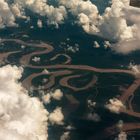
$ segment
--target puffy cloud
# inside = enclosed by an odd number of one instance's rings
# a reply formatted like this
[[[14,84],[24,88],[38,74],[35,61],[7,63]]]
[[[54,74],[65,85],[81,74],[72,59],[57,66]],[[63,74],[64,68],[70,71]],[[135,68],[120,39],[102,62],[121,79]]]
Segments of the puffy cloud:
[[[100,44],[96,41],[94,41],[94,46],[92,47],[96,48],[100,48]]]
[[[44,27],[43,26],[43,24],[41,20],[38,20],[37,22],[37,26],[40,28]]]
[[[0,3],[0,28],[4,28],[6,26],[15,26],[16,24],[16,17],[25,18],[27,18],[28,19],[25,14],[26,8],[34,13],[39,14],[41,16],[47,17],[47,22],[48,24],[52,24],[58,27],[58,23],[59,24],[63,23],[64,18],[65,18],[67,13],[64,6],[55,7],[51,5],[48,5],[46,0],[15,0],[12,2],[11,2],[8,0],[1,0]]]
[[[63,93],[60,89],[56,89],[54,92],[53,94],[52,92],[52,97],[56,100],[61,100],[62,96],[63,98]]]
[[[0,131],[0,139],[5,140],[12,140],[10,139],[19,140],[46,140],[48,135],[47,132],[47,117],[48,113],[44,108],[42,104],[37,98],[29,97],[27,94],[27,92],[18,81],[21,78],[23,69],[15,66],[6,65],[8,66],[1,67],[0,70]]]
[[[79,25],[82,25],[83,29],[88,33],[93,33],[94,31],[94,33],[98,32],[98,28],[96,26],[98,22],[98,18],[100,18],[100,15],[98,14],[98,10],[96,6],[97,5],[92,4],[92,2],[88,0],[87,1],[79,0],[60,0],[59,3],[63,5],[67,8],[69,12],[73,14],[73,15],[77,17]]]
[[[107,103],[106,108],[110,110],[110,111],[115,113],[119,113],[121,109],[125,109],[125,107],[123,103],[119,100],[115,98],[111,99],[110,98],[108,105]]]
[[[31,60],[35,62],[40,62],[40,57],[36,57],[36,56]]]
[[[101,36],[106,39],[116,41],[116,43],[112,45],[112,49],[119,53],[123,53],[126,54],[136,50],[140,50],[139,43],[140,45],[140,19],[139,15],[140,13],[140,9],[129,6],[129,0],[112,0],[111,2],[111,6],[106,8],[104,13],[100,16],[98,9],[94,3],[93,3],[89,0],[86,1],[82,0],[58,0],[58,6],[56,7],[52,6],[54,5],[49,5],[47,1],[45,0],[13,0],[12,2],[9,0],[1,0],[0,3],[0,28],[2,28],[6,26],[15,26],[16,24],[16,17],[20,17],[30,19],[25,16],[26,10],[27,9],[41,16],[43,16],[47,18],[47,23],[55,25],[57,27],[64,22],[67,17],[68,13],[70,13],[77,18],[77,22],[84,30],[87,33]],[[42,27],[41,22],[38,22],[38,25]]]
[[[132,38],[133,36],[132,28],[128,26],[126,20],[123,16],[124,16],[124,14],[123,10],[128,3],[128,0],[127,1],[117,0],[119,1],[113,0],[112,0],[112,4],[111,7],[107,7],[103,16],[100,15],[96,6],[90,1],[89,0],[85,1],[81,0],[77,0],[76,2],[73,0],[60,0],[60,3],[64,5],[75,17],[76,15],[79,21],[78,22],[83,28],[87,33],[93,34],[97,34],[102,36],[105,38],[111,37],[108,39],[112,39],[116,40],[121,39],[125,39]]]
[[[11,9],[7,2],[5,0],[1,0],[0,3],[0,28],[4,28],[6,26],[15,26],[16,25],[15,21],[15,17],[11,11]]]
[[[132,69],[132,71],[135,75],[136,77],[140,77],[140,65],[136,65],[132,63],[130,63],[128,67],[131,71]]]
[[[104,48],[106,49],[111,47],[111,45],[109,41],[105,41],[104,44]]]
[[[55,124],[59,125],[63,125],[64,116],[62,112],[62,108],[61,107],[57,107],[52,113],[51,112],[49,116],[49,120],[53,126]]]
[[[139,15],[140,13],[140,9],[138,8],[130,7],[129,4],[129,0],[112,0],[111,3],[112,1],[111,7],[107,7],[103,15],[100,15],[96,6],[88,0],[87,1],[79,0],[76,1],[72,0],[60,0],[60,3],[66,7],[70,13],[77,17],[78,23],[83,27],[84,31],[90,34],[95,34],[101,36],[106,39],[115,41],[117,42],[113,45],[112,49],[119,53],[127,54],[133,51],[138,50],[140,49],[139,45],[140,43],[140,19]]]
[[[66,16],[66,11],[64,6],[55,7],[51,5],[48,5],[46,0],[22,0],[18,1],[20,0],[15,0],[14,3],[17,4],[21,7],[23,8],[21,9],[26,9],[26,8],[30,10],[34,13],[36,13],[42,16],[46,16],[47,18],[48,25],[49,24],[53,24],[57,26],[59,25],[57,24],[63,23],[63,21]]]
[[[64,132],[64,133],[60,138],[60,140],[69,140],[70,138],[69,134],[70,136],[70,132]]]
[[[92,101],[93,100],[88,100],[87,103],[89,108],[92,108],[96,106],[96,102]]]
[[[112,0],[112,4],[111,7],[107,7],[104,14],[101,19],[100,21],[99,28],[101,35],[106,38],[111,37],[108,39],[119,40],[124,40],[129,39],[133,37],[133,33],[132,26],[128,26],[127,23],[127,22],[124,16],[125,13],[124,12],[125,7],[129,7],[128,6],[126,3],[126,0],[125,2],[121,0],[115,1],[117,0]]]
[[[41,72],[45,74],[50,74],[50,72],[46,69],[45,69]]]
[[[51,96],[48,92],[48,94],[42,96],[42,100],[44,104],[49,104],[51,101]]]
[[[118,138],[114,139],[117,140],[127,140],[127,134],[125,132],[121,132],[118,134]]]
[[[63,96],[63,92],[59,89],[57,89],[53,92],[45,93],[44,91],[43,94],[42,99],[44,104],[48,104],[51,103],[51,99],[53,98],[55,100],[60,101],[61,100]]]
[[[131,52],[136,50],[140,50],[140,45],[139,47],[140,41],[140,19],[139,15],[140,13],[140,9],[138,8],[128,7],[130,8],[125,9],[125,17],[128,23],[132,25],[133,36],[132,38],[127,40],[122,40],[118,42],[120,43],[115,44],[114,50],[118,52],[119,53],[127,54]]]
[[[27,18],[24,14],[24,9],[23,9],[17,4],[11,4],[10,9],[11,7],[11,11],[15,17],[24,18],[26,19]]]

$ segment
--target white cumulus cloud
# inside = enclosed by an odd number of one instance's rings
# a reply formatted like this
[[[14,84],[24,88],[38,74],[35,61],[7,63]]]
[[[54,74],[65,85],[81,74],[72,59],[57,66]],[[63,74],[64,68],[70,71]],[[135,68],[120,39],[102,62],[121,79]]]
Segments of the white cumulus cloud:
[[[6,26],[15,26],[16,25],[15,21],[15,17],[11,10],[10,6],[8,4],[5,0],[0,0],[0,28],[4,28]]]
[[[77,22],[83,27],[84,31],[90,34],[98,35],[109,40],[116,41],[116,42],[113,46],[113,50],[114,50],[119,53],[127,54],[133,51],[138,50],[140,49],[140,45],[139,47],[140,41],[140,19],[139,15],[140,13],[140,9],[129,6],[129,4],[130,0],[112,0],[111,3],[111,7],[107,7],[104,12],[103,15],[100,15],[98,9],[95,4],[90,1],[90,0],[85,1],[83,0],[75,0],[77,1],[71,0],[59,0],[61,4],[65,6],[71,14],[73,14],[76,18],[77,16]]]
[[[110,110],[110,111],[115,113],[119,113],[121,109],[125,109],[125,107],[123,103],[119,100],[116,98],[112,98],[114,99],[110,99],[108,105],[107,103],[106,108]]]
[[[64,119],[64,116],[62,112],[62,108],[61,107],[57,107],[54,111],[50,113],[49,118],[49,120],[53,126],[54,124],[58,125],[63,125],[64,121],[63,123]]]
[[[8,0],[1,0],[0,3],[0,28],[4,28],[6,26],[15,26],[16,24],[16,18],[18,17],[22,18],[26,18],[28,19],[25,14],[26,9],[27,9],[33,12],[33,13],[40,14],[38,15],[46,17],[46,20],[48,24],[52,24],[58,27],[58,23],[59,24],[63,23],[64,19],[65,18],[67,13],[64,6],[61,6],[55,7],[52,5],[48,5],[47,1],[45,0],[15,0],[12,2],[11,2]]]
[[[111,4],[112,3],[110,7],[106,7],[105,12],[101,15],[96,5],[90,0],[57,0],[58,5],[57,7],[48,4],[47,0],[13,0],[12,2],[9,0],[1,0],[0,3],[0,28],[4,28],[6,26],[16,26],[16,18],[19,17],[29,19],[33,17],[26,17],[26,9],[30,10],[32,12],[41,16],[46,17],[46,20],[48,24],[52,24],[58,27],[60,23],[61,25],[67,19],[69,14],[68,13],[72,14],[77,19],[76,22],[77,23],[81,26],[86,33],[93,35],[97,35],[111,41],[115,42],[117,43],[112,44],[112,49],[117,52],[120,53],[127,54],[131,52],[136,50],[140,50],[140,45],[139,47],[140,41],[140,8],[136,8],[129,6],[129,4],[130,0],[111,0]],[[42,23],[38,23],[40,24],[38,25],[42,27]]]
[[[27,91],[23,88],[21,84],[18,80],[21,78],[23,69],[15,66],[6,65],[8,66],[1,67],[0,70],[0,139],[3,140],[47,140],[48,135],[47,132],[47,117],[48,113],[44,108],[41,102],[36,98],[30,97],[27,95]]]

